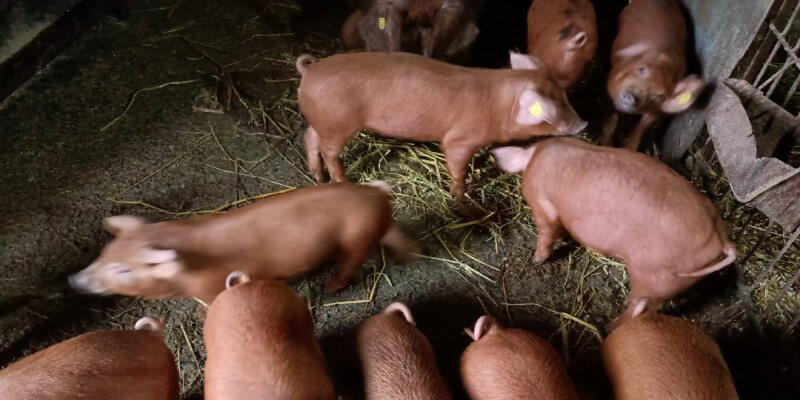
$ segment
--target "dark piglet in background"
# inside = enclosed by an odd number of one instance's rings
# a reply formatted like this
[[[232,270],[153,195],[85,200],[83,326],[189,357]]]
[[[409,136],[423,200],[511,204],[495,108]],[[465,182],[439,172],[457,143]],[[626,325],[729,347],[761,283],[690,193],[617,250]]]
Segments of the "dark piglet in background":
[[[695,75],[686,76],[688,35],[687,23],[677,0],[636,0],[626,6],[619,18],[619,31],[612,48],[612,67],[608,83],[608,92],[618,111],[630,114],[643,114],[641,119],[628,139],[627,148],[637,151],[646,128],[664,113],[672,114],[684,111],[692,105],[704,87],[704,82]],[[605,128],[602,144],[609,144],[616,127],[616,113]]]
[[[361,129],[369,129],[381,135],[406,140],[440,142],[452,177],[451,194],[462,197],[467,166],[477,150],[491,143],[528,139],[535,136],[578,134],[586,125],[568,102],[565,91],[550,80],[536,59],[525,55],[510,53],[512,68],[499,70],[461,67],[407,53],[353,53],[336,55],[316,62],[309,56],[301,56],[296,63],[302,77],[298,92],[298,104],[309,125],[304,135],[309,167],[319,183],[324,179],[323,161],[334,181],[347,181],[339,156],[346,145]]]
[[[452,398],[444,380],[437,368],[434,352],[430,344],[423,334],[416,329],[413,317],[408,307],[401,303],[392,303],[381,313],[365,320],[357,328],[356,339],[364,377],[364,388],[367,400],[446,400]]]
[[[593,59],[598,45],[598,40],[596,16],[594,8],[589,0],[535,0],[530,7],[527,18],[528,30],[527,36],[528,52],[532,55],[538,57],[546,68],[561,87],[567,88],[574,84],[581,76],[587,63]]]
[[[107,218],[104,222],[105,229],[116,236],[89,267],[70,277],[70,284],[78,291],[100,294],[118,294],[156,298],[176,296],[196,297],[209,303],[224,287],[225,277],[232,271],[241,270],[255,279],[289,279],[314,270],[327,260],[334,258],[338,269],[326,284],[327,291],[335,291],[345,286],[352,275],[379,245],[386,245],[398,258],[407,259],[418,247],[392,220],[390,186],[384,182],[377,181],[367,185],[344,183],[322,185],[299,189],[274,196],[226,213],[197,216],[185,220],[148,223],[139,217],[121,216]]]
[[[563,236],[564,229],[578,242],[605,255],[622,259],[626,264],[631,287],[627,310],[610,328],[648,309],[659,310],[665,301],[684,291],[705,276],[723,268],[735,260],[737,251],[728,238],[726,225],[713,203],[685,179],[663,164],[643,154],[627,150],[596,146],[573,138],[552,138],[526,148],[504,147],[491,150],[500,168],[508,172],[523,172],[522,192],[532,211],[539,235],[535,256],[535,262],[543,262],[550,256],[554,242]]]
[[[229,399],[246,400],[266,399],[283,400],[336,400],[333,384],[329,376],[325,359],[315,338],[312,318],[306,303],[292,288],[279,281],[250,281],[245,274],[233,272],[226,279],[226,288],[210,306],[203,328],[207,356],[204,387],[205,400],[225,400]]]
[[[368,51],[399,51],[418,52],[428,57],[443,59],[450,59],[462,55],[476,39],[479,32],[476,23],[479,5],[477,0],[364,0],[345,22],[342,29],[342,39],[345,49],[364,49]]]
[[[602,346],[603,358],[607,373],[613,385],[616,400],[662,399],[673,400],[737,400],[738,396],[728,368],[716,343],[705,331],[688,321],[678,318],[651,312],[639,316],[624,324],[607,337]]]
[[[179,384],[178,373],[174,359],[163,337],[163,322],[146,316],[137,322],[134,330],[105,330],[89,332],[46,348],[11,365],[0,371],[0,392],[5,400],[156,400],[179,400]]]

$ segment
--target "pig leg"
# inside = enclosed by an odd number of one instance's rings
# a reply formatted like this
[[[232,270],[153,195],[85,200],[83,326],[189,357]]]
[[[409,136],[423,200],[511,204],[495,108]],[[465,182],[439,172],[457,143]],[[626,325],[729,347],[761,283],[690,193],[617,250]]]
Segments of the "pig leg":
[[[452,178],[450,192],[455,197],[463,197],[465,189],[464,185],[467,167],[478,147],[473,147],[469,146],[465,147],[463,143],[455,144],[442,143],[448,170]]]
[[[627,142],[625,148],[634,151],[638,151],[643,135],[646,130],[655,120],[656,116],[652,114],[644,114],[634,129]]]
[[[602,135],[598,143],[603,146],[612,146],[613,137],[618,125],[618,113],[614,112],[605,120],[602,129]]]
[[[318,184],[322,183],[324,179],[324,173],[319,146],[319,135],[313,127],[309,126],[306,131],[304,138],[307,155],[307,160],[308,166]]]
[[[564,229],[558,219],[552,206],[548,206],[549,202],[540,200],[531,203],[532,214],[537,227],[538,236],[534,259],[535,264],[541,263],[548,259],[552,253],[553,245],[563,235]]]
[[[340,156],[347,142],[353,135],[333,134],[335,135],[327,135],[324,137],[344,138],[341,140],[323,140],[320,144],[320,151],[325,164],[332,180],[338,182],[346,182],[348,181],[342,164],[340,158]]]
[[[379,241],[375,240],[365,241],[363,237],[359,237],[358,239],[346,241],[342,246],[340,250],[340,254],[337,261],[337,268],[334,274],[326,283],[326,292],[332,293],[346,287],[352,276],[361,266],[367,258],[373,249],[377,247]]]

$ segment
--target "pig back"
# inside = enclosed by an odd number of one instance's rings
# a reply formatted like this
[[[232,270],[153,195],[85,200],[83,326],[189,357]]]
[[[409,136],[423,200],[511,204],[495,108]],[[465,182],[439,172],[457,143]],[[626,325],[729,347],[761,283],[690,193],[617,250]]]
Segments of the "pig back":
[[[444,380],[438,370],[433,349],[424,335],[400,316],[394,313],[374,315],[362,322],[357,329],[356,337],[359,355],[364,373],[364,387],[367,400],[415,400],[419,399],[448,400],[452,398]]]
[[[612,59],[619,50],[638,44],[644,44],[672,57],[676,60],[685,60],[688,35],[686,22],[680,4],[675,0],[635,0],[625,7],[619,17],[619,31],[612,48]]]
[[[288,400],[294,399],[331,400],[335,398],[333,385],[328,375],[326,363],[314,336],[312,320],[306,304],[291,288],[278,281],[254,281],[235,286],[222,292],[210,306],[204,326],[204,336],[207,352],[205,375],[205,399],[265,399]]]
[[[473,400],[493,400],[498,399],[517,400],[530,399],[553,400],[578,400],[579,398],[560,355],[548,342],[531,333],[517,329],[510,329],[498,327],[482,338],[470,344],[464,352],[461,359],[461,373],[465,388]]]
[[[651,312],[635,318],[616,329],[603,343],[602,350],[605,366],[618,400],[645,400],[652,399],[681,400],[734,400],[738,398],[730,373],[718,347],[709,335],[690,321]]]
[[[643,154],[628,150],[596,146],[577,139],[567,138],[553,138],[539,143],[524,173],[523,193],[532,207],[552,212],[575,239],[586,246],[615,257],[619,257],[630,263],[662,265],[667,259],[671,265],[679,265],[688,269],[704,266],[718,257],[728,243],[725,225],[714,205],[690,183],[665,165]]]
[[[173,357],[160,332],[119,330],[115,331],[98,331],[87,333],[54,345],[23,359],[0,372],[0,393],[8,400],[135,400],[143,399],[163,400],[177,400],[179,396],[178,374]]]
[[[367,128],[386,136],[417,141],[440,141],[447,132],[457,127],[469,127],[469,131],[483,131],[487,123],[487,101],[490,97],[490,84],[501,77],[491,73],[502,74],[510,71],[492,71],[464,68],[408,53],[350,53],[331,56],[308,66],[298,89],[298,101],[303,114],[323,139],[336,138],[345,142],[360,129]]]

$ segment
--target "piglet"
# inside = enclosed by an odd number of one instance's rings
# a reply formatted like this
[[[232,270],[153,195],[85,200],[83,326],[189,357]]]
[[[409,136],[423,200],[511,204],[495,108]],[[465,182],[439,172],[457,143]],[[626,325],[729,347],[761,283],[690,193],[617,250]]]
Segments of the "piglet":
[[[356,339],[364,377],[364,387],[367,400],[416,400],[420,399],[433,400],[443,400],[453,398],[437,368],[435,357],[432,347],[423,334],[416,329],[413,317],[408,307],[401,303],[392,303],[382,313],[369,318],[361,323],[357,328]]]
[[[627,310],[609,329],[647,309],[659,310],[664,302],[688,288],[705,276],[723,268],[736,259],[736,249],[727,237],[727,228],[714,205],[689,182],[661,163],[645,155],[628,150],[596,146],[574,138],[552,138],[526,148],[504,147],[492,150],[500,168],[508,172],[523,172],[522,192],[530,207],[539,232],[535,260],[542,263],[550,256],[554,242],[562,236],[565,229],[576,241],[607,256],[621,258],[626,264],[631,286]]]
[[[643,114],[641,119],[630,136],[626,147],[637,151],[645,129],[664,113],[678,113],[690,108],[705,85],[695,74],[685,77],[688,39],[687,24],[677,0],[635,0],[625,7],[619,18],[619,31],[612,48],[612,68],[608,82],[608,91],[618,111],[630,114]],[[616,124],[612,123],[606,127],[602,141],[605,145],[610,143]]]
[[[674,399],[679,400],[738,400],[732,378],[718,346],[707,333],[690,322],[679,318],[667,316],[654,312],[648,312],[625,323],[606,338],[602,346],[603,357],[607,373],[613,385],[616,400]]]
[[[586,65],[594,57],[598,43],[595,9],[589,0],[535,0],[530,7],[527,18],[528,30],[527,38],[529,54],[538,57],[546,68],[561,87],[567,88],[576,82],[580,77]]]
[[[461,357],[460,366],[461,378],[468,395],[473,400],[522,400],[529,399],[552,400],[578,400],[579,398],[562,359],[555,348],[546,341],[531,333],[518,329],[506,329],[488,316],[482,316],[477,321],[473,330],[468,332],[474,341],[466,349]]]
[[[100,330],[81,335],[46,348],[11,365],[0,371],[0,397],[6,400],[127,400],[179,400],[179,385],[177,369],[171,352],[163,338],[163,320],[146,317],[135,323],[135,330]]]
[[[247,275],[235,270],[225,280],[227,289],[220,294],[210,306],[204,325],[204,340],[207,351],[204,390],[206,400],[235,399],[239,400],[262,399],[287,400],[336,400],[333,384],[329,376],[325,359],[314,336],[313,321],[306,302],[291,288],[279,281],[251,281]]]
[[[341,289],[374,249],[383,244],[404,260],[417,250],[416,242],[409,238],[392,220],[390,185],[377,181],[367,185],[347,183],[329,184],[299,189],[274,196],[223,214],[208,214],[183,220],[148,223],[139,217],[121,216],[107,218],[104,222],[105,229],[117,237],[108,244],[95,262],[69,279],[70,284],[79,291],[100,294],[112,293],[153,298],[176,296],[194,296],[208,303],[224,289],[223,280],[232,271],[241,270],[255,279],[289,279],[311,271],[330,258],[336,259],[338,269],[325,286],[329,292]]]
[[[347,142],[364,127],[382,135],[407,140],[440,142],[444,151],[448,169],[452,177],[451,194],[462,197],[467,165],[477,150],[490,143],[527,139],[534,136],[576,134],[586,126],[586,122],[579,118],[569,103],[564,90],[550,80],[534,57],[510,53],[512,68],[498,70],[461,67],[407,53],[352,53],[336,55],[314,62],[311,56],[301,56],[296,63],[302,77],[298,92],[299,107],[310,125],[304,135],[309,167],[318,182],[324,180],[323,160],[333,180],[347,181],[339,156]]]

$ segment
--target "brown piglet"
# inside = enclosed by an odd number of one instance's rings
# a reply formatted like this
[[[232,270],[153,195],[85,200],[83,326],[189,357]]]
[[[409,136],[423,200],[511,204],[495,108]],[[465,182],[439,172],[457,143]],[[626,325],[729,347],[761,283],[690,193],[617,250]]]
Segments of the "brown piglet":
[[[351,53],[335,55],[316,62],[311,56],[301,56],[296,63],[302,77],[298,92],[299,107],[309,123],[305,136],[308,165],[319,183],[324,179],[323,160],[333,180],[347,181],[339,156],[345,145],[362,129],[369,129],[384,136],[415,141],[435,141],[441,143],[452,179],[451,194],[462,197],[467,166],[477,150],[491,143],[527,139],[534,136],[576,134],[586,127],[586,122],[579,118],[569,103],[564,90],[549,79],[536,58],[514,53],[510,55],[513,68],[498,70],[460,67],[409,53]]]
[[[562,359],[556,349],[546,341],[529,332],[518,329],[504,328],[488,316],[481,316],[470,333],[474,341],[466,349],[461,357],[460,368],[462,382],[471,400],[525,400],[529,399],[546,400],[578,400],[579,398]]]
[[[180,391],[178,373],[173,356],[163,337],[163,320],[146,317],[137,322],[134,330],[105,330],[90,332],[56,344],[23,359],[0,371],[0,392],[5,400],[156,400],[178,400]]]
[[[433,349],[423,334],[416,329],[413,317],[408,307],[401,303],[392,303],[381,313],[365,320],[357,327],[356,340],[363,371],[366,400],[444,400],[452,398],[444,380],[438,370]]]
[[[377,181],[367,185],[343,183],[321,185],[289,191],[223,214],[207,214],[183,220],[148,223],[139,217],[121,216],[107,218],[104,222],[105,229],[116,236],[89,267],[70,277],[69,282],[78,291],[100,294],[118,294],[156,298],[176,296],[196,297],[208,303],[224,288],[224,279],[232,271],[241,270],[255,279],[289,279],[311,271],[332,257],[339,267],[326,284],[327,291],[335,291],[345,286],[353,274],[377,246],[385,245],[400,259],[408,258],[417,248],[416,242],[408,237],[392,220],[390,185]]]
[[[638,150],[645,129],[664,113],[679,113],[691,107],[704,86],[704,82],[695,75],[686,76],[688,34],[687,25],[678,0],[635,0],[625,7],[619,18],[619,31],[612,48],[612,68],[608,82],[608,92],[618,111],[630,114],[643,114],[641,119],[630,136],[626,147],[632,150]],[[606,125],[602,143],[609,144],[617,124],[613,122]],[[616,114],[611,120],[616,121]]]
[[[492,150],[500,168],[508,172],[523,172],[522,193],[530,206],[538,231],[535,262],[543,262],[550,256],[554,242],[563,236],[565,230],[578,242],[605,255],[622,259],[626,264],[631,287],[627,310],[610,328],[647,309],[659,310],[665,301],[677,295],[704,277],[732,263],[736,258],[736,249],[728,238],[726,225],[715,206],[688,181],[660,162],[643,154],[628,150],[596,146],[574,138],[552,138],[526,148],[504,147]]]
[[[737,400],[738,396],[729,370],[716,343],[705,331],[686,320],[649,311],[624,324],[607,337],[602,346],[603,358],[607,373],[614,387],[615,399],[620,400]]]
[[[527,15],[528,31],[527,35],[528,51],[531,55],[538,57],[546,68],[561,87],[567,88],[574,84],[581,76],[587,63],[591,61],[595,54],[598,44],[598,39],[595,9],[589,0],[534,0]]]
[[[293,400],[335,400],[336,396],[324,357],[315,338],[312,318],[306,302],[290,287],[280,281],[250,281],[246,274],[235,271],[228,276],[225,283],[228,288],[219,295],[210,306],[204,325],[204,340],[207,351],[204,390],[206,400],[249,399]]]

